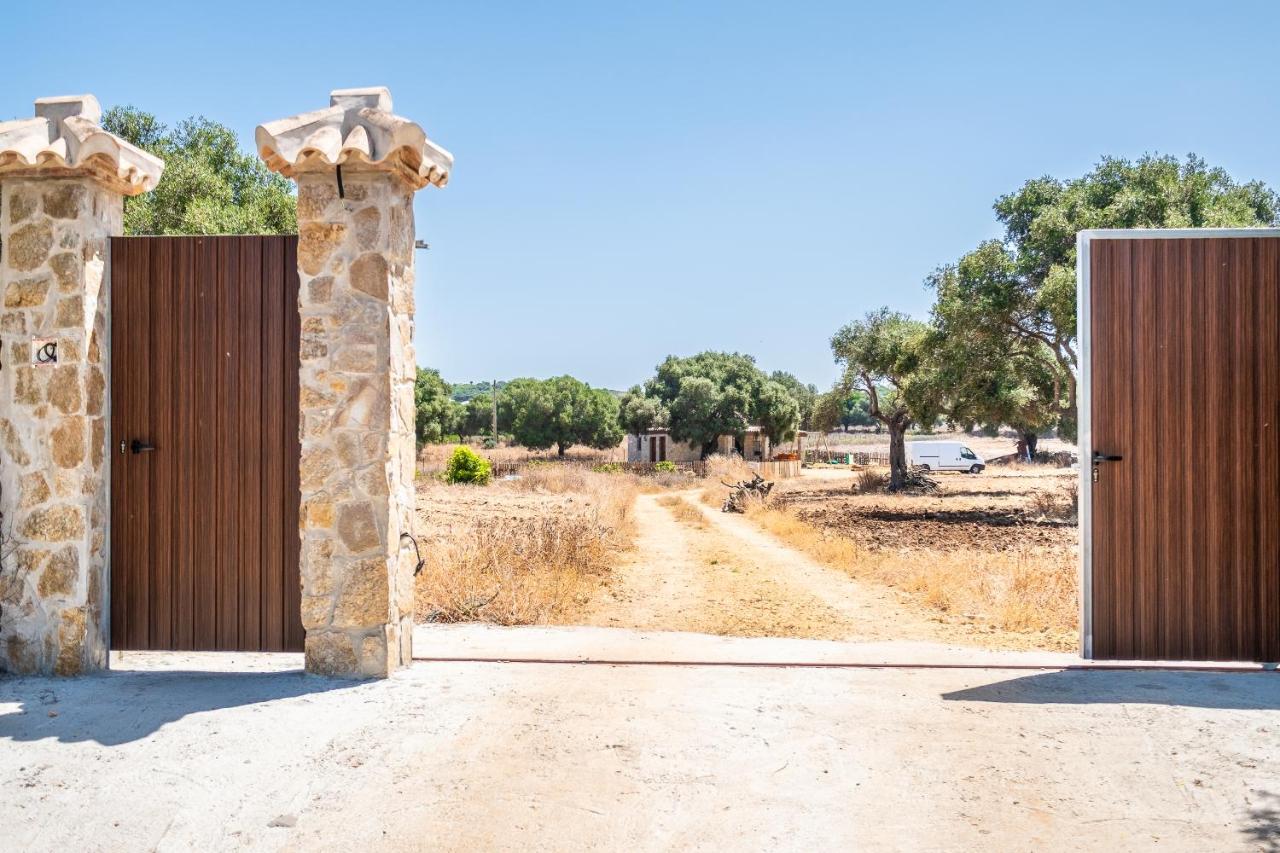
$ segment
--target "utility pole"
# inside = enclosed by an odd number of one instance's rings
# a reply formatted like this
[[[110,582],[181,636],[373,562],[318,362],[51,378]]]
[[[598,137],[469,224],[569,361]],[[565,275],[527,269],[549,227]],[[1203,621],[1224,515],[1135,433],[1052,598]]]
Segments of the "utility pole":
[[[498,443],[498,391],[497,380],[493,380],[491,385],[492,409],[492,421],[491,421],[494,446],[496,447]]]

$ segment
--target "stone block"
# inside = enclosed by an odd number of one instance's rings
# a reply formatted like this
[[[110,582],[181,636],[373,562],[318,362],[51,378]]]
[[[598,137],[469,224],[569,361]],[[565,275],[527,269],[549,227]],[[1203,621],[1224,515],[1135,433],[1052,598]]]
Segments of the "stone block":
[[[16,280],[8,283],[4,292],[4,307],[9,308],[37,308],[44,305],[52,282],[48,276],[41,276]]]
[[[60,467],[69,469],[78,467],[86,458],[85,426],[82,417],[63,418],[50,432],[50,450],[53,461]]]
[[[25,220],[39,208],[39,201],[36,195],[28,190],[15,190],[10,192],[10,224],[16,224]]]
[[[344,633],[335,630],[307,631],[304,648],[306,671],[311,674],[334,677],[355,677],[358,673],[358,660],[350,638]]]
[[[387,300],[389,292],[388,262],[382,254],[369,252],[360,256],[352,263],[350,275],[351,286],[356,290],[382,300]]]
[[[39,220],[13,230],[5,247],[8,258],[8,266],[12,269],[20,271],[34,270],[44,264],[54,241],[52,226],[45,220]]]
[[[382,536],[375,515],[373,505],[368,501],[355,501],[340,505],[337,510],[336,531],[340,540],[351,554],[362,554],[380,549],[382,545]]]
[[[64,183],[43,192],[43,203],[44,211],[47,215],[56,219],[76,219],[84,207],[88,194],[86,187],[79,183]]]
[[[20,496],[18,504],[18,509],[28,509],[43,503],[49,499],[51,493],[45,476],[40,472],[31,472],[20,476]]]
[[[62,413],[68,415],[75,414],[80,411],[82,400],[80,392],[79,370],[76,364],[61,364],[52,368],[46,366],[38,369],[50,372],[47,391],[49,402]],[[101,405],[99,398],[99,410]]]
[[[42,598],[67,597],[74,592],[80,572],[79,552],[76,546],[68,545],[53,552],[40,578],[37,589]]]
[[[81,539],[85,534],[85,513],[79,506],[64,504],[34,510],[19,527],[19,534],[26,539],[41,542],[63,542]]]
[[[368,628],[387,624],[392,606],[387,562],[385,558],[372,558],[349,562],[344,570],[345,577],[336,600],[333,617],[335,625],[345,628]]]

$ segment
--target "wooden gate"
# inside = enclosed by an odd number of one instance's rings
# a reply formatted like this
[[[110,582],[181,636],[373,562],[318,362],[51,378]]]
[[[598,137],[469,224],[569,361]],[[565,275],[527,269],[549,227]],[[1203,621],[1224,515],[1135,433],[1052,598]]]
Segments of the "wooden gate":
[[[302,649],[299,579],[298,394],[299,328],[297,304],[296,236],[115,238],[111,242],[112,355],[111,368],[111,643],[115,649],[298,650]]]
[[[1085,232],[1080,236],[1080,331],[1083,356],[1081,401],[1083,641],[1085,656],[1108,659],[1275,660],[1280,658],[1280,238],[1280,231]]]

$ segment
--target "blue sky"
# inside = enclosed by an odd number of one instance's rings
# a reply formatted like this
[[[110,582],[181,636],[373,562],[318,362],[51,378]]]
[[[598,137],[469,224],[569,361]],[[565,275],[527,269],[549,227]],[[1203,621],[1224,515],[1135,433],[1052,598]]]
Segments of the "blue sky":
[[[998,232],[990,205],[1033,175],[1080,175],[1102,154],[1198,153],[1240,178],[1280,185],[1280,78],[1274,55],[1280,7],[1272,3],[608,3],[311,3],[124,3],[108,12],[100,3],[16,4],[0,22],[6,69],[0,118],[26,117],[35,97],[91,91],[106,105],[132,103],[172,122],[197,112],[232,126],[249,148],[256,123],[323,106],[333,87],[389,85],[397,112],[418,121],[457,158],[450,187],[418,193],[418,232],[433,248],[418,258],[418,359],[456,381],[566,373],[616,389],[643,380],[664,356],[717,348],[753,353],[765,369],[785,369],[822,386],[835,378],[827,341],[836,327],[883,303],[924,317],[930,300],[921,283],[927,272]]]

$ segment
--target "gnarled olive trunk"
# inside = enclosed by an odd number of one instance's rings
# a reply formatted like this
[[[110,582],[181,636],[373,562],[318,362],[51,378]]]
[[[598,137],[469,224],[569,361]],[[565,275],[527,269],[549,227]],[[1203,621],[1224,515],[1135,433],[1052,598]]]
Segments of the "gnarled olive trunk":
[[[1038,435],[1033,432],[1024,432],[1021,437],[1026,447],[1029,461],[1034,461],[1037,451]]]
[[[896,492],[904,486],[907,472],[907,459],[905,447],[906,422],[892,420],[887,423],[890,439],[890,481],[889,490]]]

